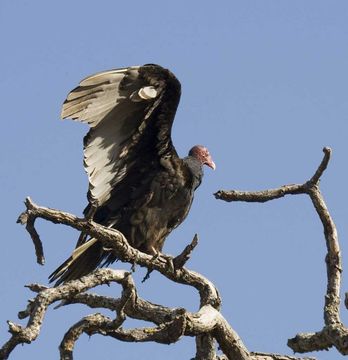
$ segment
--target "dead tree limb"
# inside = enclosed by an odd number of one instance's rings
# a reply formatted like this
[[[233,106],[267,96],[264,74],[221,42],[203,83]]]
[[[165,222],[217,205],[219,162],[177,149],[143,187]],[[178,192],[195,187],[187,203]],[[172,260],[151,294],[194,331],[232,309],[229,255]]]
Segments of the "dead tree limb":
[[[191,313],[181,308],[169,308],[146,301],[137,296],[136,289],[130,273],[124,271],[107,269],[98,269],[89,275],[55,288],[46,288],[36,284],[30,285],[30,289],[39,294],[29,303],[31,304],[22,314],[22,318],[29,317],[27,328],[12,323],[10,330],[12,337],[1,350],[1,358],[6,359],[15,346],[21,343],[29,343],[35,340],[39,334],[43,319],[49,305],[60,300],[64,300],[66,305],[72,303],[79,303],[87,305],[93,308],[105,308],[115,311],[117,315],[115,320],[98,313],[87,316],[72,326],[66,333],[60,345],[61,359],[69,360],[73,358],[74,345],[83,332],[89,335],[99,334],[112,337],[121,341],[134,342],[144,342],[151,341],[168,344],[178,341],[181,336],[195,336],[205,334],[212,334],[228,359],[249,359],[256,360],[267,359],[266,354],[249,353],[236,333],[222,316],[220,312],[210,305],[205,305],[196,313]],[[122,297],[118,299],[88,293],[84,291],[98,285],[112,282],[120,283],[123,287]],[[157,327],[140,328],[124,330],[120,327],[127,317],[149,321],[155,323]],[[296,359],[285,355],[267,354],[269,359]]]
[[[44,316],[49,306],[58,301],[62,301],[61,306],[66,306],[73,303],[83,304],[91,308],[108,309],[115,312],[115,317],[111,318],[99,313],[89,315],[71,326],[64,336],[60,345],[61,359],[69,360],[73,358],[74,345],[83,333],[90,335],[99,334],[130,342],[142,342],[151,341],[165,344],[176,342],[183,336],[191,336],[196,338],[196,360],[222,360],[226,359],[243,360],[293,360],[298,358],[279,354],[250,352],[220,312],[221,299],[215,286],[202,275],[184,267],[197,243],[196,237],[175,260],[165,256],[152,257],[133,248],[129,245],[123,234],[116,230],[104,227],[90,220],[82,219],[68,213],[39,206],[27,198],[25,203],[27,208],[20,216],[18,221],[26,226],[34,244],[38,263],[43,264],[44,254],[41,240],[35,228],[35,219],[41,218],[52,222],[69,226],[101,241],[106,248],[112,249],[121,261],[139,265],[159,272],[172,281],[194,287],[200,294],[200,309],[195,314],[182,308],[170,308],[152,303],[139,297],[131,275],[128,271],[105,269],[99,269],[84,277],[53,288],[37,284],[27,286],[37,295],[29,301],[26,309],[18,314],[20,319],[29,318],[26,328],[9,321],[10,338],[0,350],[0,359],[7,359],[12,351],[18,344],[29,343],[35,340],[40,332]],[[326,257],[328,281],[324,311],[325,325],[321,331],[311,334],[298,334],[295,338],[288,340],[288,345],[296,352],[305,352],[325,349],[334,346],[343,354],[347,354],[347,330],[341,322],[339,316],[341,269],[341,258],[336,228],[319,189],[319,181],[330,160],[331,150],[325,147],[323,160],[313,176],[306,183],[298,185],[286,185],[276,189],[255,192],[227,191],[219,191],[214,195],[219,199],[234,201],[263,202],[283,197],[287,195],[308,194],[323,224],[328,253]],[[119,283],[123,288],[121,298],[113,298],[85,292],[99,285],[114,282]],[[155,326],[125,330],[121,326],[128,317],[148,321]],[[215,340],[223,353],[220,357],[216,355]]]
[[[327,272],[327,290],[325,295],[324,316],[324,326],[321,331],[314,333],[297,334],[294,338],[288,340],[288,345],[293,351],[301,353],[327,349],[333,346],[343,355],[348,355],[348,330],[341,321],[339,312],[340,298],[341,275],[342,269],[341,254],[338,239],[337,229],[326,205],[323,196],[320,191],[319,184],[320,179],[329,164],[332,152],[330,148],[326,147],[323,150],[324,156],[314,175],[306,182],[302,184],[295,184],[285,185],[275,189],[255,192],[229,191],[225,191],[221,190],[215,193],[215,197],[222,200],[229,201],[264,202],[280,198],[289,195],[294,195],[305,194],[309,196],[320,219],[323,227],[327,250],[326,260]]]

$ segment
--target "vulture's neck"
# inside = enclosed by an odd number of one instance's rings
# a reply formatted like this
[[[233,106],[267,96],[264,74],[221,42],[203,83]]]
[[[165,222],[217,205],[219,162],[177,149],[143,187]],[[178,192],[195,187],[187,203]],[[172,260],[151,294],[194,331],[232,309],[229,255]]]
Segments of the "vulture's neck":
[[[193,189],[196,189],[201,183],[203,175],[203,167],[202,163],[198,159],[193,156],[188,156],[183,159],[188,168],[192,175],[193,179]]]

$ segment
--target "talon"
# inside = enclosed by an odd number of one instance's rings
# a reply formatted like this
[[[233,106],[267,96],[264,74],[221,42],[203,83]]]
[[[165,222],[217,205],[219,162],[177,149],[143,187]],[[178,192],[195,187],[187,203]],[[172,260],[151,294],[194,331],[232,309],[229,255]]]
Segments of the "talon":
[[[175,272],[174,259],[172,256],[161,253],[159,257],[163,259],[159,259],[166,264],[170,271],[174,273]]]
[[[171,257],[167,259],[167,260],[168,267],[173,274],[175,272],[175,268],[174,264],[173,257]]]

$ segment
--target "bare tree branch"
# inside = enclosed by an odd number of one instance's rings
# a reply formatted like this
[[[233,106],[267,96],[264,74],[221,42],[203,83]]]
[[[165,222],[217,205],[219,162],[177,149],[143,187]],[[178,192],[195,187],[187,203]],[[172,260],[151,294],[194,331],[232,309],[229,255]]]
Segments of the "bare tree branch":
[[[235,201],[252,202],[261,202],[261,203],[281,198],[288,194],[295,195],[303,193],[303,185],[290,184],[282,186],[276,189],[271,189],[260,191],[251,192],[247,191],[242,191],[232,190],[228,191],[224,190],[220,190],[213,195],[218,199],[223,200],[229,202]]]
[[[41,218],[54,223],[67,225],[101,241],[104,247],[111,249],[121,261],[146,267],[150,271],[157,270],[170,280],[196,288],[200,296],[200,310],[195,313],[189,312],[182,308],[171,308],[152,303],[139,297],[131,273],[122,270],[99,269],[84,277],[53,288],[37,284],[27,285],[37,295],[29,300],[26,309],[18,313],[20,319],[28,318],[27,326],[23,327],[9,321],[10,338],[0,350],[0,359],[7,359],[11,352],[18,344],[29,343],[35,340],[40,332],[44,316],[49,306],[58,301],[62,301],[60,306],[66,306],[73,303],[83,304],[92,308],[103,308],[115,311],[115,318],[111,318],[99,313],[88,315],[70,327],[64,336],[60,345],[60,359],[68,360],[72,359],[75,344],[82,334],[94,335],[98,334],[129,342],[155,342],[169,344],[177,341],[183,336],[196,337],[196,360],[299,360],[295,357],[277,354],[250,352],[220,312],[221,299],[215,286],[202,275],[184,267],[198,242],[197,235],[178,257],[173,259],[164,255],[154,257],[143,253],[131,247],[121,232],[114,229],[106,228],[90,220],[82,219],[68,213],[39,206],[27,198],[25,203],[27,208],[17,220],[27,228],[35,247],[37,260],[40,264],[44,264],[44,254],[41,240],[35,228],[35,219]],[[324,316],[325,324],[322,330],[316,333],[297,334],[295,338],[288,340],[288,346],[295,352],[307,352],[327,349],[334,346],[343,354],[348,354],[348,331],[341,322],[339,314],[339,297],[342,266],[337,231],[319,188],[319,181],[327,167],[331,156],[331,149],[324,148],[324,156],[314,175],[306,183],[285,185],[275,189],[254,192],[240,191],[219,191],[215,194],[216,198],[229,201],[264,202],[280,198],[286,195],[308,194],[323,225],[328,254],[326,258],[328,283],[325,299]],[[85,292],[96,286],[114,282],[120,284],[123,289],[120,299]],[[122,325],[128,317],[151,322],[154,326],[123,330]],[[224,355],[216,356],[216,342]]]
[[[326,147],[323,150],[324,156],[314,175],[306,182],[302,184],[297,184],[285,185],[276,189],[254,192],[226,191],[220,190],[214,195],[218,199],[230,201],[264,202],[280,198],[288,195],[307,194],[310,198],[323,226],[327,250],[326,262],[327,268],[327,289],[325,297],[324,315],[325,327],[320,331],[313,334],[297,334],[295,338],[289,339],[288,345],[293,351],[302,353],[311,351],[327,349],[333,346],[344,355],[348,354],[348,330],[341,322],[339,313],[340,297],[340,290],[342,266],[340,249],[338,239],[337,229],[326,205],[319,188],[319,182],[321,177],[329,164],[332,152],[330,148]]]
[[[82,219],[68,213],[43,207],[37,205],[28,197],[25,202],[27,210],[19,216],[34,222],[36,218],[42,218],[57,224],[63,224],[84,232],[84,233],[93,237],[101,241],[105,248],[111,249],[117,254],[117,258],[123,262],[136,263],[143,267],[150,269],[156,270],[171,280],[183,284],[193,286],[199,291],[201,298],[201,306],[208,304],[218,308],[221,302],[217,289],[211,282],[198,273],[187,269],[183,267],[172,271],[167,270],[173,270],[168,261],[167,257],[159,256],[151,256],[131,247],[122,233],[115,229],[104,227],[91,220]],[[37,237],[32,240],[35,241],[40,241]],[[26,218],[24,214],[27,214]]]
[[[118,316],[113,320],[100,314],[94,314],[86,317],[71,327],[65,335],[60,347],[61,359],[71,359],[74,345],[76,341],[82,333],[107,335],[123,341],[139,342],[150,341],[169,344],[177,341],[182,335],[193,336],[212,333],[217,340],[221,348],[230,358],[241,359],[248,359],[249,354],[237,334],[233,331],[219,312],[210,305],[203,306],[198,313],[190,313],[182,309],[171,309],[152,304],[137,298],[133,280],[128,272],[108,269],[99,269],[86,276],[55,288],[47,288],[39,292],[35,299],[31,301],[30,311],[28,311],[29,320],[26,328],[11,323],[10,330],[12,337],[1,350],[1,358],[6,359],[15,346],[21,343],[29,343],[35,340],[39,334],[43,319],[49,305],[59,300],[64,299],[68,301],[78,302],[75,295],[79,294],[85,304],[90,304],[92,297],[81,293],[99,284],[114,282],[121,283],[124,289],[121,298],[111,306],[109,302],[99,295],[99,307],[105,306],[117,310]],[[159,322],[161,312],[164,321],[156,328],[150,328],[123,330],[119,328],[127,316],[136,317],[155,322]],[[96,298],[94,297],[92,306],[96,305]],[[165,317],[162,311],[166,310]],[[140,304],[141,309],[136,305]]]
[[[313,186],[318,184],[321,176],[326,169],[328,164],[331,157],[332,150],[326,146],[323,150],[324,154],[324,158],[323,159],[312,178],[308,181],[303,184],[294,184],[284,185],[278,188],[252,192],[250,191],[240,191],[232,190],[228,191],[224,190],[220,190],[214,194],[217,199],[223,200],[229,202],[235,201],[252,202],[261,202],[261,203],[281,198],[287,195],[295,195],[308,193]]]
[[[123,284],[129,273],[124,271],[107,269],[99,269],[91,276],[84,277],[78,280],[71,281],[71,282],[56,288],[47,288],[40,291],[34,300],[30,301],[29,305],[25,311],[20,313],[23,319],[26,314],[29,318],[27,325],[25,328],[12,322],[8,321],[9,331],[12,335],[11,337],[0,350],[0,359],[7,359],[12,350],[19,344],[26,343],[30,343],[36,339],[40,332],[41,326],[46,312],[49,305],[59,300],[68,300],[77,294],[101,284],[107,284],[111,282],[115,282]],[[32,287],[37,289],[37,285]]]
[[[299,358],[292,356],[283,355],[279,354],[259,353],[251,353],[251,360],[299,360]],[[305,358],[301,358],[301,360],[314,360],[314,358],[310,357],[303,357]]]

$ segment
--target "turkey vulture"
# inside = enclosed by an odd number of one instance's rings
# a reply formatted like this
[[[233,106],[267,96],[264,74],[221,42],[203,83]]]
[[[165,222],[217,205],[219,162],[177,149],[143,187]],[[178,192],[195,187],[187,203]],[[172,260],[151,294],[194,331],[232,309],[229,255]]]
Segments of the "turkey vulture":
[[[187,217],[193,198],[194,190],[200,185],[203,174],[202,168],[204,164],[215,170],[215,165],[207,149],[200,145],[195,145],[184,159],[179,158],[171,139],[172,124],[180,98],[181,86],[176,77],[168,70],[152,63],[142,66],[134,66],[97,73],[82,80],[78,86],[68,94],[63,106],[61,115],[62,119],[69,118],[88,124],[90,129],[84,140],[84,166],[89,178],[88,205],[84,211],[84,215],[102,225],[114,228],[122,232],[132,246],[148,254],[157,254],[161,252],[166,236]],[[118,259],[114,253],[103,248],[101,242],[82,233],[73,254],[49,276],[51,282],[56,280],[56,285],[86,275],[99,266],[107,265]]]

